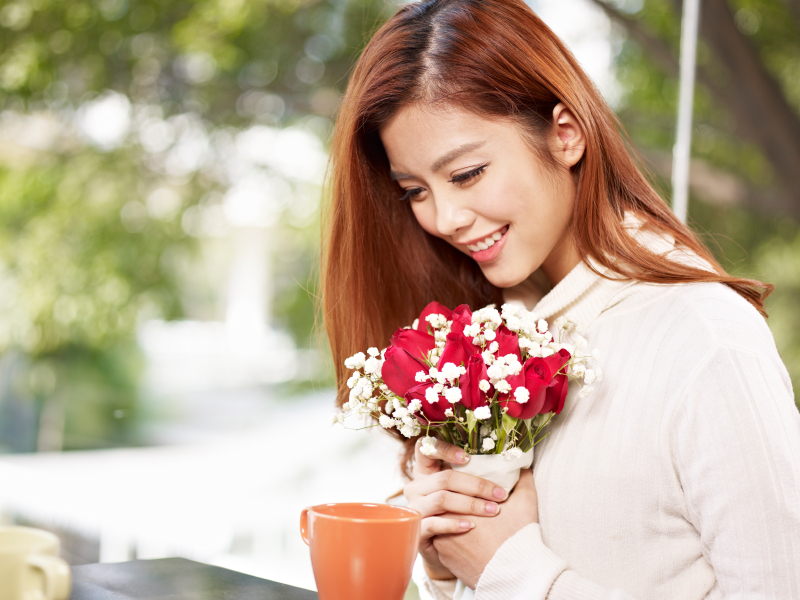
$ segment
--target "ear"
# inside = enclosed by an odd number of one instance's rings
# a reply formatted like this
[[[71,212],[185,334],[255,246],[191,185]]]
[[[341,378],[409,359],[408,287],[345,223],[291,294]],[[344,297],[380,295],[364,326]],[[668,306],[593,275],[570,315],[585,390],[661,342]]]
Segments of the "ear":
[[[550,143],[552,155],[566,167],[570,168],[577,164],[585,152],[586,141],[584,132],[580,124],[568,107],[562,103],[558,103],[553,110],[553,128]]]

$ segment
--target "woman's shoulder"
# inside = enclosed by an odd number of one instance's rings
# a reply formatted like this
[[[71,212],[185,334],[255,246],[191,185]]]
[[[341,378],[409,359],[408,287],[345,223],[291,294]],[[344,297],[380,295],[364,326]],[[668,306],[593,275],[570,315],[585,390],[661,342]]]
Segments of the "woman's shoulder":
[[[740,346],[752,349],[774,349],[774,340],[765,320],[755,307],[735,291],[722,283],[653,284],[638,282],[618,297],[612,299],[604,312],[608,322],[617,322],[621,319],[628,321],[633,317],[646,328],[660,331],[669,338],[691,340],[695,349],[724,345]]]

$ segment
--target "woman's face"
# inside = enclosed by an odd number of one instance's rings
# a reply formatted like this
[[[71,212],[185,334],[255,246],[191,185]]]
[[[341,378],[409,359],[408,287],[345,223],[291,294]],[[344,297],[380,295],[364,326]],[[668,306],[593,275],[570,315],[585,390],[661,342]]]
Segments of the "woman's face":
[[[402,188],[402,202],[409,202],[420,225],[429,233],[446,241],[478,262],[484,274],[492,284],[504,288],[518,284],[540,267],[554,286],[580,261],[569,230],[575,195],[575,184],[569,168],[579,160],[584,150],[583,134],[569,110],[560,103],[554,110],[555,127],[546,142],[558,165],[547,164],[534,153],[524,139],[519,126],[508,120],[488,119],[458,109],[413,105],[402,108],[379,133],[389,159],[392,176]]]

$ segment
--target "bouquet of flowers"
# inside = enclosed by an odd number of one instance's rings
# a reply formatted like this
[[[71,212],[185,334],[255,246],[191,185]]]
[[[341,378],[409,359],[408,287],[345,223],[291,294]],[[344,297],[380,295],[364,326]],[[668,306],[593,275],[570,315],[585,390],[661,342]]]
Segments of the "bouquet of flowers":
[[[434,436],[456,445],[473,455],[501,454],[509,461],[517,459],[533,447],[542,428],[562,410],[570,381],[583,381],[580,396],[586,396],[602,373],[593,365],[594,357],[585,352],[586,343],[570,319],[561,316],[554,321],[554,332],[549,331],[547,322],[514,305],[503,304],[499,312],[493,304],[474,312],[465,304],[452,310],[432,301],[410,327],[397,329],[386,349],[370,348],[347,359],[344,365],[353,372],[347,383],[351,391],[348,400],[334,417],[334,423],[345,424],[347,416],[360,416],[388,429],[397,428],[404,437],[415,437],[426,431],[420,451],[429,455],[434,453]]]

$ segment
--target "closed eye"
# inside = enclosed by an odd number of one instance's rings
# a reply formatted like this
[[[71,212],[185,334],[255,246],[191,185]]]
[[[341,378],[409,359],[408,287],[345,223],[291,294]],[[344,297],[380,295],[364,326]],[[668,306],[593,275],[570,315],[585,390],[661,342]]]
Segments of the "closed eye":
[[[405,190],[405,194],[400,198],[400,201],[408,201],[414,198],[420,194],[424,190],[421,188],[409,188]]]
[[[488,162],[470,171],[461,174],[455,175],[451,180],[447,181],[456,185],[461,185],[477,177],[483,173],[488,166]]]

